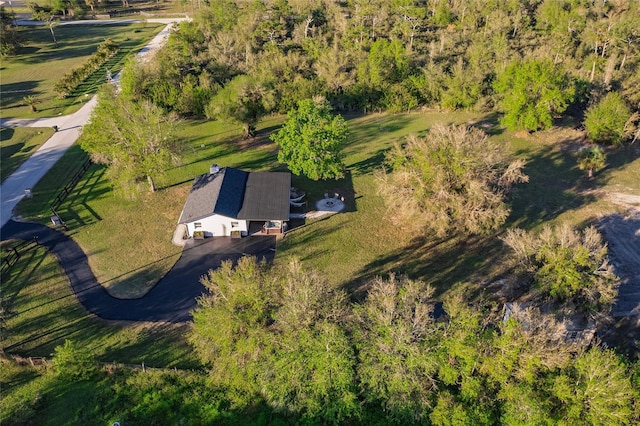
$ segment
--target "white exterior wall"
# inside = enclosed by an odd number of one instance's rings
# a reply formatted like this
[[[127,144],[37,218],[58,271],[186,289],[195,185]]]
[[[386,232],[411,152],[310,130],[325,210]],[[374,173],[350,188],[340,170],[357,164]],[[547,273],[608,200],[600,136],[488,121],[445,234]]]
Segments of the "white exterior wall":
[[[246,220],[240,220],[218,215],[214,215],[192,222],[186,223],[189,237],[193,237],[195,231],[204,231],[206,237],[217,236],[230,236],[232,230],[237,230],[241,231],[242,235],[246,236],[248,232],[248,224]],[[196,223],[200,223],[201,227],[196,229],[195,225]],[[232,226],[232,222],[237,223],[237,226]]]

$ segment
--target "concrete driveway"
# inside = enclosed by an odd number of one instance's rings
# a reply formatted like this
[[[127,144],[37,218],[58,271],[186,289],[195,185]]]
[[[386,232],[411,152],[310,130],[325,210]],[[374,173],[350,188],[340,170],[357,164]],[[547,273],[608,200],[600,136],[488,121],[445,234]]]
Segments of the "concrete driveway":
[[[79,137],[83,126],[87,123],[97,102],[97,97],[93,95],[80,110],[70,115],[50,118],[30,119],[4,118],[0,120],[0,126],[7,127],[49,127],[56,126],[60,129],[0,185],[1,206],[0,211],[0,226],[4,225],[12,216],[13,210],[18,203],[25,195],[25,189],[32,188],[76,141]],[[148,22],[155,22],[166,23],[165,27],[142,49],[137,54],[138,61],[146,61],[151,57],[166,43],[174,23],[183,21],[189,18],[175,18],[173,19],[152,19]],[[73,21],[73,24],[117,24],[130,21],[112,20],[110,21]],[[113,80],[118,82],[119,74]]]

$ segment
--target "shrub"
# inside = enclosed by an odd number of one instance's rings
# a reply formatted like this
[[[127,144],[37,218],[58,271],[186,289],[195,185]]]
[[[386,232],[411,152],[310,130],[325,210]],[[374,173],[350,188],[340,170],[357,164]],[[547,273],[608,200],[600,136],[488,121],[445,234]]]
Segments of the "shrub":
[[[631,116],[631,112],[618,92],[610,92],[598,103],[590,108],[587,112],[585,117],[584,124],[587,134],[594,142],[603,143],[614,145],[619,145],[628,137],[625,126]]]
[[[107,39],[99,45],[96,52],[89,58],[85,64],[78,68],[72,70],[66,74],[55,84],[54,89],[60,98],[65,98],[79,85],[88,77],[95,72],[119,50],[119,46],[110,39]]]

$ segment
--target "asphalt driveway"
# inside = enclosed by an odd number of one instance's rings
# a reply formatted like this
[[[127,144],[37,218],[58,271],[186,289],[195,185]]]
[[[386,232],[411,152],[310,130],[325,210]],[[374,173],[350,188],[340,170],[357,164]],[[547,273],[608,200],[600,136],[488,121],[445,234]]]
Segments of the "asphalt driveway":
[[[123,300],[112,297],[97,281],[90,268],[85,254],[77,243],[64,233],[39,224],[9,220],[1,229],[1,240],[13,239],[30,240],[35,236],[57,259],[69,279],[72,288],[77,298],[86,310],[106,320],[118,320],[168,322],[183,322],[191,320],[191,312],[197,305],[196,298],[206,291],[199,279],[211,269],[215,269],[225,260],[231,260],[235,262],[245,255],[249,255],[272,262],[275,255],[276,245],[276,236],[261,236],[232,239],[228,237],[217,237],[198,241],[190,240],[184,248],[181,257],[171,270],[143,298]]]

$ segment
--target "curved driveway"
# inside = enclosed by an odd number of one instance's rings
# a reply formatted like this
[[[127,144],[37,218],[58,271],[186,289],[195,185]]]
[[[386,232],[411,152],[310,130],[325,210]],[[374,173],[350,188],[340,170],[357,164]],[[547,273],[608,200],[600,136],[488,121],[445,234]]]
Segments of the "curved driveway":
[[[275,236],[248,237],[240,239],[233,239],[226,237],[211,238],[200,241],[189,240],[176,264],[146,295],[138,299],[118,299],[111,296],[97,280],[90,268],[85,254],[76,242],[64,233],[36,223],[18,222],[11,220],[1,228],[2,240],[13,239],[29,240],[34,237],[56,257],[68,278],[76,297],[86,310],[106,320],[118,320],[168,322],[183,322],[191,320],[191,312],[197,305],[196,298],[206,291],[199,279],[211,269],[215,269],[225,260],[236,261],[246,254],[272,262],[275,255],[276,241]]]
[[[56,257],[68,278],[76,296],[88,311],[106,320],[156,321],[179,322],[189,321],[192,310],[196,307],[196,298],[206,290],[198,280],[211,269],[216,268],[226,259],[236,261],[245,254],[272,261],[275,254],[275,237],[257,237],[234,240],[227,238],[211,238],[197,243],[191,240],[187,243],[180,258],[168,274],[143,298],[123,300],[112,297],[98,282],[90,268],[85,254],[75,241],[63,233],[39,224],[13,221],[11,217],[13,209],[25,194],[24,189],[33,187],[50,168],[77,139],[81,128],[87,121],[96,102],[95,96],[77,112],[68,116],[34,120],[0,119],[0,125],[12,127],[58,126],[60,130],[52,136],[49,140],[0,185],[0,194],[2,198],[0,217],[0,236],[2,240],[13,239],[29,240],[35,237]],[[173,22],[186,20],[190,18],[150,19],[146,21],[168,24],[147,46],[138,53],[138,58],[144,60],[164,43],[168,37]],[[127,23],[133,21],[106,21],[70,22],[66,24],[110,24]],[[39,25],[35,21],[30,25]]]

